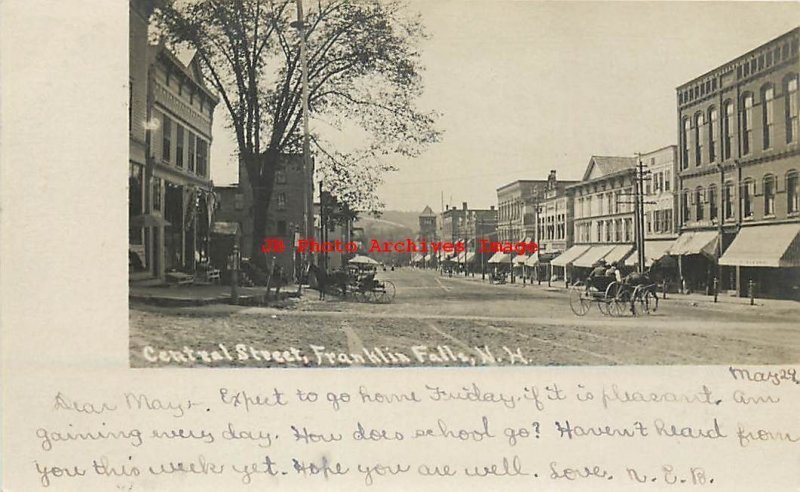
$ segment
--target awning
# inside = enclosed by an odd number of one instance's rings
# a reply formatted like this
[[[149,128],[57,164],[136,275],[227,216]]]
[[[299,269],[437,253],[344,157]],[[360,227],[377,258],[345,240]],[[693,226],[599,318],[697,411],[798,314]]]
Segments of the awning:
[[[674,240],[645,240],[645,266],[651,266],[655,260],[662,258],[666,253],[668,249],[674,242]],[[624,261],[624,264],[631,266],[638,264],[638,250],[634,250],[632,254]]]
[[[466,253],[467,252],[460,252],[457,257],[457,262],[460,263],[465,263]]]
[[[466,254],[465,261],[466,263],[470,263],[474,260],[475,256],[475,253],[473,252],[469,252]]]
[[[572,263],[574,267],[592,268],[600,259],[602,259],[612,251],[615,247],[615,245],[600,245],[598,246],[592,246],[590,250],[581,256]]]
[[[500,252],[498,250],[488,261],[488,263],[506,263],[510,262],[510,258],[509,254]]]
[[[239,235],[239,224],[234,222],[214,222],[211,226],[210,232],[213,234],[226,235]]]
[[[420,254],[418,253],[414,255],[411,261],[416,263],[417,262],[423,261],[423,256]]]
[[[565,267],[569,264],[588,251],[591,247],[591,245],[574,245],[568,249],[563,253],[551,261],[551,265],[562,267]]]
[[[630,244],[615,245],[611,252],[607,254],[604,258],[609,265],[616,262],[620,262],[627,257],[629,253],[634,249]]]
[[[517,255],[513,258],[513,262],[516,264],[524,264],[528,258],[528,256],[526,255]]]
[[[711,258],[715,258],[718,235],[717,231],[689,231],[683,233],[669,248],[667,254],[674,255],[684,255],[703,254]]]
[[[529,256],[526,260],[525,263],[526,266],[534,267],[535,266],[539,263],[539,255],[538,251]]]
[[[430,262],[432,259],[432,258],[431,254],[427,254],[424,258],[425,263],[426,262]]]
[[[720,259],[718,264],[728,266],[769,267],[773,268],[788,267],[800,267],[800,224],[796,223],[780,224],[743,227]]]

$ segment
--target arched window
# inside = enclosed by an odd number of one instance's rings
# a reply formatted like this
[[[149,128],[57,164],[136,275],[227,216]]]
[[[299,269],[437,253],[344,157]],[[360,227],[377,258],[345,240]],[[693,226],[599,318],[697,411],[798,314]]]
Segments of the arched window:
[[[798,127],[798,75],[794,74],[786,79],[784,84],[785,102],[785,115],[786,137],[787,144],[797,141],[799,128]]]
[[[772,130],[774,123],[774,88],[770,85],[768,85],[763,87],[761,91],[762,107],[762,120],[763,142],[763,148],[766,149],[770,148],[772,139]]]
[[[723,193],[723,214],[725,220],[730,220],[734,218],[734,202],[735,198],[734,193],[734,187],[733,183],[729,181],[725,183]]]
[[[698,186],[695,190],[694,194],[695,216],[695,220],[699,221],[704,220],[704,211],[703,188]]]
[[[707,199],[709,206],[709,219],[714,220],[718,220],[718,210],[717,193],[717,189],[715,185],[710,185],[707,191]]]
[[[691,124],[689,118],[684,118],[683,125],[683,130],[682,165],[683,170],[689,167],[689,152]]]
[[[681,219],[683,224],[686,224],[689,220],[689,190],[683,190],[681,196]]]
[[[746,155],[750,153],[752,144],[753,112],[753,98],[752,94],[745,94],[742,99],[743,108],[742,111],[742,153]]]
[[[790,170],[786,176],[787,207],[787,213],[797,213],[800,209],[800,204],[798,200],[800,196],[800,191],[798,177],[798,172],[795,170]]]
[[[697,113],[694,118],[695,128],[695,165],[698,166],[702,164],[702,150],[704,138],[703,134],[704,130],[704,117],[703,113]]]
[[[754,208],[753,205],[753,200],[755,193],[755,182],[750,178],[746,178],[742,183],[740,193],[740,204],[742,215],[745,218],[752,217]]]
[[[732,138],[733,136],[732,129],[735,128],[734,121],[734,107],[732,101],[726,101],[724,105],[724,117],[722,127],[722,131],[723,159],[728,159],[732,157]]]
[[[709,145],[709,161],[713,163],[716,159],[716,140],[715,140],[718,130],[718,113],[716,109],[712,107],[709,111],[708,143]]]
[[[764,212],[764,216],[774,216],[775,212],[775,202],[776,180],[774,175],[766,175],[763,179]]]

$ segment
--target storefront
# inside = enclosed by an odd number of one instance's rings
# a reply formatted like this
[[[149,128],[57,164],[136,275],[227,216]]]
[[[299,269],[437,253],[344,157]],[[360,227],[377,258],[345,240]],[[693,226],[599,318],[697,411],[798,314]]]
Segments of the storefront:
[[[563,270],[563,277],[566,283],[569,284],[571,279],[570,267],[574,261],[590,250],[591,245],[586,244],[582,245],[575,245],[566,250],[565,252],[550,261],[551,267],[557,267]]]
[[[682,233],[668,249],[668,254],[678,257],[678,273],[682,292],[704,292],[709,293],[713,285],[713,279],[717,276],[716,254],[719,235],[717,231],[687,231]]]
[[[720,265],[736,268],[737,291],[740,296],[748,295],[751,284],[754,289],[754,297],[765,297],[800,299],[800,222],[743,227],[720,259]]]

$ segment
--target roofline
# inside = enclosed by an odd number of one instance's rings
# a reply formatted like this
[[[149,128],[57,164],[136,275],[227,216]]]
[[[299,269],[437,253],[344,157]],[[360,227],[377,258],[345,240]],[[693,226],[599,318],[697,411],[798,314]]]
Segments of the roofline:
[[[186,73],[190,71],[189,66],[183,64],[172,51],[161,43],[158,44],[151,44],[150,46],[158,50],[156,57],[161,54],[166,54],[166,58],[186,75],[191,77],[190,73]],[[195,83],[206,95],[212,99],[215,105],[220,102],[220,97],[203,84],[199,84],[195,82]],[[193,56],[192,60],[194,60]]]
[[[678,92],[697,81],[705,78],[724,67],[733,64],[739,60],[748,57],[766,46],[777,41],[782,38],[791,36],[794,34],[800,35],[800,25],[763,43],[745,53],[717,66],[710,70],[694,78],[679,85],[674,89]]]
[[[565,189],[574,189],[584,185],[586,185],[604,180],[604,179],[617,177],[628,173],[635,172],[636,168],[637,167],[633,166],[632,167],[613,172],[591,180],[584,181],[580,181],[579,183],[566,187]]]
[[[525,183],[547,183],[547,180],[535,179],[531,180],[516,180],[500,187],[496,188],[496,191],[499,191],[503,189],[507,188],[516,184]]]

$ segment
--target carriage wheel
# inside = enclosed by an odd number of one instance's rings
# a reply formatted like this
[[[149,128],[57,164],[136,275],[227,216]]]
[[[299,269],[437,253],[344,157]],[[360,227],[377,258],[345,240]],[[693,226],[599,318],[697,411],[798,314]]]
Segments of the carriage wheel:
[[[632,298],[631,304],[634,316],[641,316],[649,313],[649,307],[646,303],[645,299],[646,295],[645,291],[638,286],[634,291]]]
[[[613,317],[614,316],[620,317],[630,313],[630,294],[628,290],[623,289],[615,296],[613,304],[611,309]]]
[[[396,289],[394,285],[391,281],[385,281],[383,288],[379,295],[378,302],[384,303],[388,303],[392,302],[394,298],[396,293]]]
[[[644,301],[647,307],[649,313],[653,313],[657,311],[658,307],[658,296],[656,291],[652,288],[648,288],[644,295]]]
[[[582,289],[572,289],[570,293],[570,298],[569,300],[571,309],[577,316],[584,316],[589,310],[591,306],[591,301],[587,297],[587,292]]]
[[[611,312],[613,302],[608,301],[603,299],[597,301],[597,306],[599,311],[605,316],[613,316],[612,311]]]

